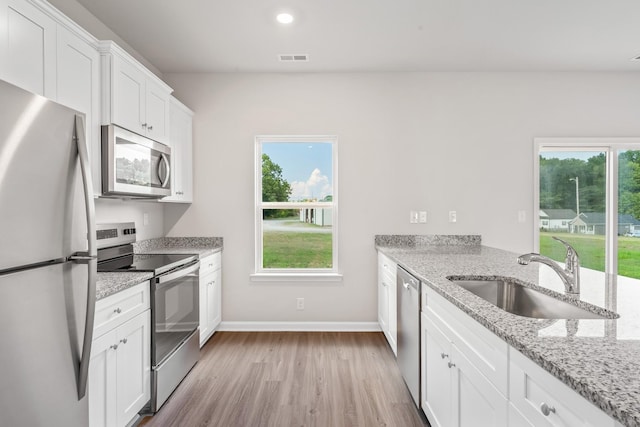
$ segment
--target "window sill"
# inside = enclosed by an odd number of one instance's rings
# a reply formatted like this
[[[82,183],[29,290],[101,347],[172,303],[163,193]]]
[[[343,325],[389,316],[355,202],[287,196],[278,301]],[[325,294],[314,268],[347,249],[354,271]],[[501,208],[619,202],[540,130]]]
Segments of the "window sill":
[[[250,280],[253,282],[341,282],[343,278],[343,275],[338,273],[255,273],[250,275]]]

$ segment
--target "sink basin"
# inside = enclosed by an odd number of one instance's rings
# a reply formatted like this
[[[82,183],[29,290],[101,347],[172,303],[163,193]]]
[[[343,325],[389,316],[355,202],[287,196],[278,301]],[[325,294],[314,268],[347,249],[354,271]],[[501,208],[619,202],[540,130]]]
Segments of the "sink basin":
[[[449,280],[481,298],[510,313],[531,318],[550,319],[609,319],[619,317],[611,311],[611,315],[601,315],[578,306],[522,285],[513,280],[503,279],[468,280],[453,278],[449,278]]]

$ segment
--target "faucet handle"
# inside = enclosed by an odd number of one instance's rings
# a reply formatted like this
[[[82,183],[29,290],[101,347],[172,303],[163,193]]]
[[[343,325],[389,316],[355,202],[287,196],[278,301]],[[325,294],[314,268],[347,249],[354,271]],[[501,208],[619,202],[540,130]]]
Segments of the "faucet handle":
[[[553,239],[560,242],[561,243],[566,247],[567,251],[567,258],[578,258],[578,254],[576,250],[567,242],[566,241],[554,236],[552,236]]]

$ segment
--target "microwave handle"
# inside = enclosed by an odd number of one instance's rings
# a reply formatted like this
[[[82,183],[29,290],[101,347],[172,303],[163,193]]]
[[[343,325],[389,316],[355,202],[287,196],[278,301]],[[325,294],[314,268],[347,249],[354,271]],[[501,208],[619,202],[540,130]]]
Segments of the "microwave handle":
[[[162,188],[166,188],[171,176],[171,169],[169,161],[166,156],[165,154],[161,153],[161,160],[164,162],[165,166],[165,170],[164,179],[161,174],[161,171],[162,167],[160,162],[158,165],[158,178],[160,179]]]

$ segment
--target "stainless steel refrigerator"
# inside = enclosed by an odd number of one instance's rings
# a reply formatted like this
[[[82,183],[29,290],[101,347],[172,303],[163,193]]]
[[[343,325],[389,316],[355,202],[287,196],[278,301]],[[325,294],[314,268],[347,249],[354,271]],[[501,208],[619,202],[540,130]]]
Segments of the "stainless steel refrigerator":
[[[69,427],[88,425],[87,378],[91,347],[95,301],[96,264],[95,227],[91,178],[84,128],[84,115],[0,80],[0,427],[30,426]]]

